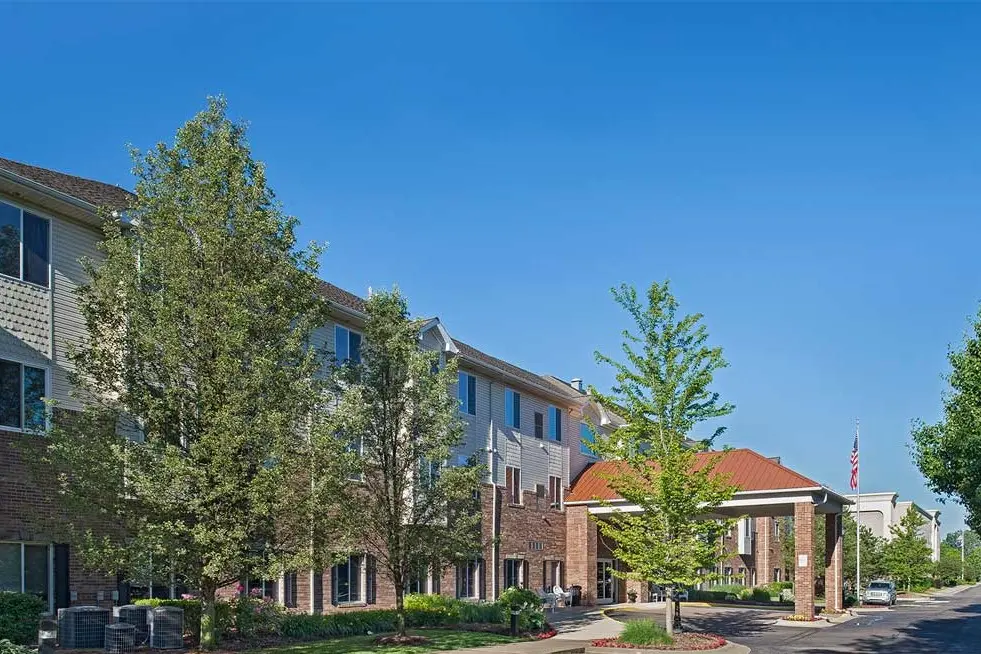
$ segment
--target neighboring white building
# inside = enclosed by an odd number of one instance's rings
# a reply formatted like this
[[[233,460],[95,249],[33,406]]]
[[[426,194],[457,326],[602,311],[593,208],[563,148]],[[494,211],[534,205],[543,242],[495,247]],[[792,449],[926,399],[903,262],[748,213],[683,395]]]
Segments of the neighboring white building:
[[[940,555],[940,510],[924,510],[913,501],[898,501],[898,492],[881,492],[879,493],[862,493],[858,502],[859,495],[853,494],[844,496],[856,503],[852,506],[847,506],[846,510],[853,511],[860,506],[860,524],[870,529],[874,535],[890,541],[893,537],[891,527],[898,524],[911,506],[919,514],[926,523],[921,527],[921,534],[932,550],[932,560],[937,561]]]

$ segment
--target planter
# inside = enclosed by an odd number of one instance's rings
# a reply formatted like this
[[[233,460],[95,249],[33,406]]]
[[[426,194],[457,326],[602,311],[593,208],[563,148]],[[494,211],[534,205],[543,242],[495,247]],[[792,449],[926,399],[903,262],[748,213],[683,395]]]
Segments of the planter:
[[[598,639],[591,642],[591,646],[586,648],[586,654],[637,654],[718,650],[728,645],[727,641],[723,638],[714,634],[692,633],[680,633],[675,636],[673,643],[665,645],[644,645],[640,646],[622,642],[617,638]]]

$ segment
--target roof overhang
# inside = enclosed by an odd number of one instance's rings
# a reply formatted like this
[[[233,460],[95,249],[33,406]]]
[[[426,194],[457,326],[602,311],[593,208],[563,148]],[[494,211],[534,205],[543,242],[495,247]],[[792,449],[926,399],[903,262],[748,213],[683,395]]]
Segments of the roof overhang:
[[[556,406],[573,407],[581,406],[577,399],[554,390],[547,385],[544,381],[540,384],[535,384],[523,378],[510,373],[485,361],[468,356],[461,352],[458,356],[467,363],[467,367],[479,372],[488,377],[493,378],[517,389],[523,389],[534,393],[539,396],[554,401]]]
[[[852,501],[830,489],[822,486],[817,487],[745,491],[737,491],[731,499],[724,502],[710,512],[704,517],[736,517],[748,515],[754,517],[772,517],[794,515],[794,504],[807,503],[814,505],[816,513],[841,513]],[[620,499],[608,501],[596,500],[566,502],[566,506],[585,505],[589,513],[596,515],[607,515],[618,512],[641,513],[641,508],[637,505]]]
[[[0,192],[44,210],[73,218],[90,225],[101,226],[102,219],[98,212],[98,207],[90,203],[63,192],[56,190],[6,169],[0,168]]]
[[[459,350],[443,324],[438,317],[434,317],[425,322],[420,330],[420,339],[427,332],[434,329],[438,337],[443,344],[441,350],[446,353],[459,354]]]

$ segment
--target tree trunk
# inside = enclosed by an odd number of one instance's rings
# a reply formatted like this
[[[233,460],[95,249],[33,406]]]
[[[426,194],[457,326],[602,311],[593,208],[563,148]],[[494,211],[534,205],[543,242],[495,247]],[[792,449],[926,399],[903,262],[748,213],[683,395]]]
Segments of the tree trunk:
[[[209,581],[202,583],[201,590],[201,601],[202,607],[200,619],[200,647],[205,650],[211,650],[217,648],[217,638],[215,620],[216,609],[215,604],[216,586]]]
[[[674,590],[673,586],[666,586],[666,601],[665,624],[665,630],[669,636],[673,636],[674,632]]]
[[[404,602],[404,592],[400,585],[396,584],[395,592],[396,598],[396,624],[397,634],[403,637],[406,633],[406,626]]]

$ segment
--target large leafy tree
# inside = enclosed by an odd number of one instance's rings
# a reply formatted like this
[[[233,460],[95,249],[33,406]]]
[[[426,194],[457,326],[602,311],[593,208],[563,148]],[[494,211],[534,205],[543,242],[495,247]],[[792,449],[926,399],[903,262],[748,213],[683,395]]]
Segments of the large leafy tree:
[[[944,539],[944,543],[960,550],[962,546],[962,539],[964,539],[963,545],[966,554],[972,552],[981,546],[981,539],[976,532],[969,530],[957,530],[947,534]]]
[[[943,585],[954,585],[965,576],[966,571],[961,558],[961,551],[959,547],[953,546],[946,542],[943,542],[940,547],[940,556],[934,567],[934,578]]]
[[[912,434],[912,448],[915,462],[926,478],[931,489],[939,493],[956,498],[967,509],[967,521],[973,530],[981,531],[981,433],[981,311],[973,324],[973,334],[968,335],[961,350],[951,351],[948,355],[951,370],[947,378],[950,388],[943,398],[943,418],[936,424],[915,423]]]
[[[905,581],[907,590],[910,590],[913,584],[926,578],[932,567],[930,547],[919,530],[926,522],[911,506],[897,524],[890,527],[892,538],[884,547],[884,562],[886,570],[895,578]]]
[[[321,355],[309,347],[313,330],[326,320],[326,306],[318,294],[317,247],[299,249],[294,234],[296,220],[284,214],[267,185],[264,167],[252,158],[244,126],[227,119],[225,101],[212,98],[207,108],[179,129],[172,145],[160,144],[145,153],[134,152],[136,192],[124,221],[107,216],[101,260],[85,262],[90,281],[79,289],[78,302],[90,339],[72,352],[74,386],[86,409],[51,434],[48,462],[61,472],[61,494],[75,519],[70,537],[87,564],[110,573],[177,575],[200,593],[203,603],[201,637],[204,648],[215,646],[214,603],[217,589],[242,577],[298,564],[312,556],[311,535],[323,512],[313,509],[330,496],[332,464],[323,464],[311,476],[311,444],[305,435],[304,422],[320,400]]]
[[[883,558],[885,539],[875,536],[871,529],[863,525],[860,529],[862,568],[864,579],[879,577],[886,574]],[[842,537],[843,577],[853,589],[862,585],[855,582],[856,570],[856,521],[852,513],[843,513],[841,516],[843,533]],[[826,525],[823,519],[814,521],[813,550],[814,562],[824,562],[826,555]],[[823,565],[816,565],[814,571],[815,579],[824,578],[826,571]],[[794,539],[791,533],[787,538],[790,550],[790,562],[792,566]]]
[[[660,584],[668,588],[669,605],[666,614],[666,629],[673,633],[672,588],[704,582],[723,555],[718,538],[734,526],[731,520],[706,520],[721,503],[731,498],[736,489],[714,471],[719,455],[697,458],[725,429],[718,426],[708,438],[697,438],[694,431],[701,423],[729,415],[735,408],[710,388],[716,371],[727,366],[720,347],[710,347],[701,314],[678,315],[678,304],[666,283],[653,283],[642,298],[633,287],[625,285],[613,290],[614,298],[632,319],[635,329],[623,331],[622,360],[596,352],[597,360],[614,368],[616,382],[608,394],[589,389],[595,399],[624,418],[626,425],[606,436],[597,436],[593,450],[600,455],[623,463],[607,482],[618,495],[640,509],[634,513],[615,511],[597,521],[602,534],[610,540],[615,556],[628,566],[614,573],[623,577]]]
[[[347,444],[353,479],[337,496],[342,508],[336,515],[356,544],[375,558],[380,569],[394,587],[399,633],[405,634],[404,595],[407,584],[421,570],[433,569],[437,575],[447,563],[478,556],[481,548],[479,489],[484,469],[470,456],[464,466],[450,457],[461,457],[464,424],[459,417],[458,402],[452,391],[457,379],[455,360],[442,361],[441,352],[420,349],[420,331],[423,321],[411,318],[405,300],[398,291],[374,294],[368,299],[360,361],[351,360],[334,370],[336,404],[315,427],[322,440],[339,440]]]

